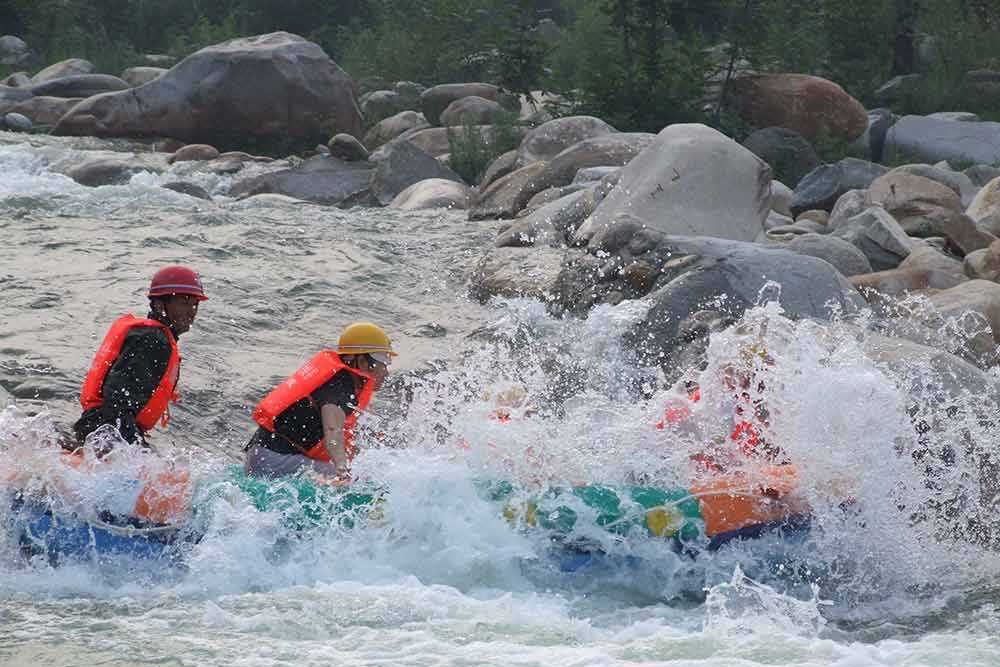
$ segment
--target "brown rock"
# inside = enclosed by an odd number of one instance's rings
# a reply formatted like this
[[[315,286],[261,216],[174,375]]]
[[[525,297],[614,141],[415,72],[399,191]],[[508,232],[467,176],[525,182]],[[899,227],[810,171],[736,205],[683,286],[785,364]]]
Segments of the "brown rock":
[[[785,74],[750,75],[732,81],[733,100],[739,115],[756,128],[781,127],[794,130],[812,142],[824,135],[849,141],[861,136],[867,128],[868,120],[865,108],[838,85],[823,78],[802,74]]]
[[[807,220],[810,220],[825,226],[828,222],[830,218],[830,213],[823,210],[814,210],[816,209],[802,212],[795,218],[796,222]]]
[[[21,101],[9,110],[21,114],[31,119],[35,125],[55,125],[61,117],[82,100],[82,98],[63,98],[40,96]]]
[[[213,160],[219,157],[220,153],[215,147],[204,144],[189,144],[177,150],[167,162],[171,163],[189,161],[202,161]]]

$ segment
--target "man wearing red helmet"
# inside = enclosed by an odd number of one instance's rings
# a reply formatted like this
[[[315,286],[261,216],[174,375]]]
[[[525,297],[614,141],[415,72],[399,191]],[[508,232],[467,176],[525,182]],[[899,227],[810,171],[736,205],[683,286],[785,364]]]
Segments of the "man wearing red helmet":
[[[177,388],[180,365],[177,339],[190,328],[197,314],[199,303],[207,299],[198,274],[188,267],[174,265],[161,268],[154,276],[147,294],[151,309],[145,320],[126,314],[114,323],[102,343],[84,382],[80,397],[83,413],[73,427],[77,440],[81,445],[89,435],[102,426],[111,424],[125,441],[147,446],[145,436],[158,422],[165,426],[169,416],[169,403],[178,399]],[[101,446],[110,447],[111,443],[104,442]]]

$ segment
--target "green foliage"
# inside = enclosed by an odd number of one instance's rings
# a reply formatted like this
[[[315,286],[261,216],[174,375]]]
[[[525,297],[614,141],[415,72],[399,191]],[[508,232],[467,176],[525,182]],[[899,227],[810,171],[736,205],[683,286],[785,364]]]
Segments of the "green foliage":
[[[496,119],[492,127],[492,132],[485,134],[475,125],[467,122],[458,128],[449,128],[449,167],[471,185],[479,184],[487,168],[497,157],[516,148],[520,144],[521,135],[516,114],[505,114]]]

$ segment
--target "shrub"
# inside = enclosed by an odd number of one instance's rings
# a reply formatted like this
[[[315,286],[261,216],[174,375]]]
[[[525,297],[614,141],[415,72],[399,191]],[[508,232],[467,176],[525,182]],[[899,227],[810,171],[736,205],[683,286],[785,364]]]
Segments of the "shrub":
[[[492,126],[492,131],[485,135],[477,125],[467,122],[459,128],[450,128],[448,133],[450,153],[448,161],[450,168],[471,185],[479,184],[488,166],[500,155],[514,149],[519,145],[521,137],[517,114],[510,113],[499,116]]]

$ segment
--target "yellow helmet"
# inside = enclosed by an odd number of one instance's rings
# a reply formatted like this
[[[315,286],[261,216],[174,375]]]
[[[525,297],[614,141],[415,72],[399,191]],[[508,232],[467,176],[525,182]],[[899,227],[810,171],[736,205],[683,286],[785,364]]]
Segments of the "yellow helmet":
[[[341,334],[338,342],[337,353],[342,355],[351,354],[366,354],[379,353],[397,356],[391,347],[391,342],[389,337],[382,328],[372,323],[364,322],[357,322],[346,327]]]

